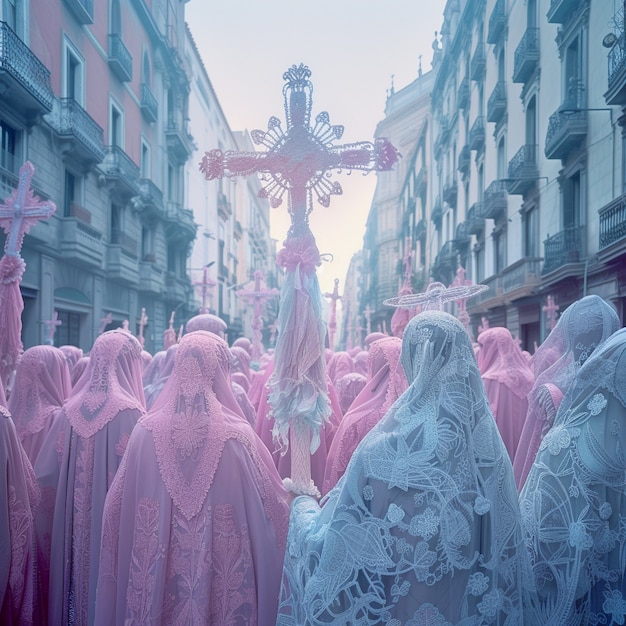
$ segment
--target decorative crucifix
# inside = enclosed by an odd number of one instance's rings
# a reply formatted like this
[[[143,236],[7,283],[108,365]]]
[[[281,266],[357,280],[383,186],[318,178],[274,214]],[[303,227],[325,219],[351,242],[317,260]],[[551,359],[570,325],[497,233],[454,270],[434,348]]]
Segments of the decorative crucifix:
[[[109,312],[109,313],[102,318],[101,318],[100,322],[101,322],[98,334],[100,335],[100,334],[104,333],[107,326],[112,323],[113,319],[113,317],[112,312]]]
[[[279,296],[280,292],[277,289],[262,287],[262,282],[264,277],[262,271],[258,269],[254,272],[255,285],[253,290],[242,289],[235,291],[237,295],[247,302],[251,302],[254,308],[253,317],[251,324],[253,330],[252,345],[252,359],[258,361],[263,353],[262,336],[263,321],[262,316],[262,305],[269,299]]]
[[[339,279],[335,277],[334,282],[334,288],[332,293],[325,293],[324,297],[330,299],[330,311],[328,327],[329,343],[329,347],[331,351],[334,351],[334,341],[337,327],[336,314],[336,309],[337,301],[341,299],[338,289]]]
[[[24,236],[39,220],[49,218],[56,210],[55,204],[49,201],[42,202],[39,198],[35,196],[30,186],[34,172],[34,166],[28,161],[20,168],[18,186],[6,200],[4,204],[0,204],[0,225],[8,236],[5,245],[5,254],[13,256],[19,256]]]
[[[325,329],[321,317],[321,293],[315,271],[321,259],[307,220],[315,197],[322,206],[329,206],[331,196],[343,193],[340,183],[331,181],[331,170],[387,171],[398,161],[398,152],[387,139],[341,145],[333,143],[342,137],[344,126],[330,125],[328,112],[319,113],[311,122],[313,84],[309,81],[311,73],[307,65],[291,66],[284,74],[285,85],[283,89],[286,124],[285,130],[276,117],[271,117],[266,131],[255,130],[251,133],[252,141],[266,149],[262,152],[242,152],[214,150],[206,153],[199,167],[208,180],[229,176],[259,174],[263,184],[259,196],[268,198],[272,207],[279,207],[287,194],[291,224],[283,248],[277,256],[277,263],[287,271],[282,289],[274,372],[270,381],[269,401],[274,422],[273,435],[282,453],[286,453],[291,441],[291,479],[286,482],[287,487],[298,493],[319,494],[310,476],[310,455],[319,445],[321,428],[331,415],[326,380],[324,354]]]
[[[556,325],[557,321],[557,317],[558,311],[560,307],[556,304],[552,295],[547,295],[547,304],[542,307],[542,309],[546,314],[548,325],[549,330],[552,331]]]
[[[62,325],[62,321],[58,319],[58,314],[55,309],[52,319],[44,321],[44,323],[48,329],[48,335],[47,339],[49,345],[54,345],[54,337],[56,332],[56,328],[61,325]]]
[[[148,316],[146,314],[146,310],[142,306],[140,319],[139,324],[139,332],[138,339],[143,349],[145,344],[144,329],[147,324],[149,320]]]
[[[204,314],[209,313],[209,309],[207,306],[207,298],[212,298],[212,290],[218,284],[210,278],[208,274],[208,267],[203,267],[203,276],[202,281],[197,281],[193,283],[193,285],[200,288],[202,303],[199,313]]]

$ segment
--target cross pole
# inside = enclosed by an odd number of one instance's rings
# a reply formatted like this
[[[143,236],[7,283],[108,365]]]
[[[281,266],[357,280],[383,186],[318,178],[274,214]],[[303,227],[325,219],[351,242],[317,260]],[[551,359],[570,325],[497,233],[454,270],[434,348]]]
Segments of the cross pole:
[[[141,344],[142,348],[144,347],[145,343],[144,333],[144,329],[147,324],[149,319],[147,315],[146,316],[146,311],[144,307],[142,307],[139,325],[139,334],[138,338]]]
[[[54,345],[54,337],[56,332],[56,328],[61,325],[62,325],[62,321],[58,319],[58,313],[55,309],[52,319],[44,321],[44,323],[48,328],[48,341],[49,345]]]
[[[6,200],[4,204],[0,204],[0,225],[7,236],[5,247],[5,254],[12,256],[19,256],[24,236],[39,220],[49,218],[56,210],[55,204],[49,201],[42,202],[39,198],[35,196],[30,186],[34,172],[34,167],[28,160],[20,169],[18,186]]]
[[[322,262],[308,223],[314,196],[322,206],[329,207],[331,196],[342,194],[341,184],[331,181],[332,170],[386,171],[391,169],[400,155],[387,139],[379,138],[374,141],[334,145],[343,135],[343,126],[330,125],[328,112],[321,112],[311,121],[313,85],[310,80],[311,73],[307,65],[292,65],[283,75],[285,82],[283,89],[286,129],[276,117],[270,117],[266,131],[252,130],[251,137],[255,144],[264,147],[264,151],[243,152],[214,150],[206,153],[199,167],[208,179],[256,174],[260,176],[263,185],[259,195],[269,199],[271,207],[279,207],[287,195],[291,225],[282,250],[278,253],[277,262],[286,272],[282,289],[274,372],[270,381],[269,403],[274,421],[273,435],[282,453],[286,453],[291,442],[291,478],[286,481],[287,487],[297,493],[320,494],[310,478],[310,455],[320,444],[320,429],[331,415],[326,379],[324,352],[325,332],[321,309],[322,297],[315,269]]]
[[[197,281],[193,283],[194,286],[200,288],[200,290],[202,301],[202,306],[199,312],[201,314],[209,313],[209,308],[207,308],[207,297],[212,297],[212,292],[213,288],[218,284],[210,278],[208,274],[208,267],[205,266],[203,269],[203,277],[201,281]]]
[[[335,278],[334,281],[334,288],[332,293],[325,293],[324,297],[330,299],[330,312],[328,328],[329,330],[329,347],[331,351],[334,351],[334,341],[337,327],[336,314],[336,309],[337,301],[342,298],[339,294],[338,287],[339,283],[339,279]]]
[[[542,310],[546,313],[546,317],[548,321],[548,327],[551,332],[556,325],[557,319],[557,313],[560,308],[559,305],[556,304],[552,295],[547,295],[547,304],[542,307]]]
[[[276,297],[280,295],[279,290],[271,288],[262,287],[262,282],[264,278],[262,270],[257,269],[254,273],[254,278],[255,284],[252,290],[241,289],[236,291],[236,295],[242,298],[244,301],[252,303],[254,308],[253,317],[251,324],[253,330],[252,347],[253,348],[252,359],[258,361],[263,353],[262,336],[263,323],[262,314],[262,305],[268,300]]]

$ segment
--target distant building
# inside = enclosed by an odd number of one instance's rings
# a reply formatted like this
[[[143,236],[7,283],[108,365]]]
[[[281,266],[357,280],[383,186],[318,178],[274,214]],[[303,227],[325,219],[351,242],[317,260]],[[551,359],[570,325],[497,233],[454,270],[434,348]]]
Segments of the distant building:
[[[353,255],[350,261],[343,287],[343,293],[340,292],[341,298],[341,328],[337,344],[341,348],[345,350],[357,346],[363,346],[366,322],[360,310],[363,293],[364,274],[363,269],[363,252],[359,251]]]
[[[252,280],[255,269],[263,270],[268,286],[277,286],[277,277],[274,261],[275,249],[269,234],[269,200],[259,197],[260,181],[255,175],[236,179],[224,178],[207,181],[199,170],[199,164],[206,151],[215,150],[255,151],[248,132],[231,130],[212,85],[192,36],[187,27],[186,32],[186,56],[190,67],[191,85],[189,100],[190,129],[195,139],[193,154],[186,167],[186,192],[194,211],[194,219],[199,224],[198,236],[193,246],[188,269],[196,283],[203,281],[203,268],[208,265],[210,280],[215,283],[207,302],[208,308],[225,320],[229,327],[228,338],[230,342],[243,335],[251,337],[252,307],[235,294]],[[269,322],[273,322],[277,312],[277,304],[269,304]],[[195,296],[195,308],[201,307],[199,286]]]
[[[1,3],[0,44],[0,201],[16,186],[18,168],[28,158],[36,168],[34,186],[37,193],[57,203],[56,215],[34,227],[26,237],[22,253],[27,265],[22,284],[24,301],[23,336],[26,347],[47,341],[45,322],[57,311],[62,324],[56,331],[55,344],[74,344],[89,350],[101,327],[101,320],[111,313],[113,321],[106,328],[118,327],[128,319],[131,331],[136,332],[142,307],[150,319],[144,332],[147,350],[156,351],[162,346],[162,336],[172,310],[182,322],[190,313],[191,286],[186,270],[187,258],[196,230],[192,212],[187,208],[183,182],[184,165],[192,153],[193,141],[188,128],[189,73],[183,62],[182,45],[185,37],[184,0],[151,3],[146,0],[96,2],[83,0],[47,0],[43,2],[11,1]]]

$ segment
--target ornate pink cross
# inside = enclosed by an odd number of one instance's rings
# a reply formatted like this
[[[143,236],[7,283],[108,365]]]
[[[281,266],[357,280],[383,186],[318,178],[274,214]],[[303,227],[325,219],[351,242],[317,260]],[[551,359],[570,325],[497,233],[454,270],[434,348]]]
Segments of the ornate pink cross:
[[[340,183],[331,181],[331,170],[387,171],[398,161],[398,152],[387,139],[339,145],[334,145],[343,135],[343,126],[331,125],[326,111],[311,119],[313,86],[310,80],[311,73],[307,65],[291,66],[284,74],[285,85],[283,89],[286,124],[285,130],[276,116],[270,118],[266,131],[255,130],[250,134],[254,143],[265,148],[264,152],[242,152],[213,150],[205,154],[199,167],[208,180],[229,176],[258,174],[263,185],[259,195],[268,198],[272,207],[279,207],[287,194],[291,225],[283,249],[278,253],[277,263],[286,270],[280,314],[280,328],[276,348],[275,368],[270,383],[269,401],[274,419],[273,436],[284,454],[290,444],[292,479],[288,487],[299,493],[319,493],[310,479],[310,452],[319,445],[321,427],[330,417],[330,404],[327,391],[324,356],[324,325],[319,323],[321,294],[315,271],[320,262],[320,255],[307,222],[314,196],[322,206],[329,206],[331,196],[343,193]],[[297,412],[290,411],[281,399],[289,395],[292,406],[300,407]]]
[[[548,327],[551,332],[556,325],[557,319],[557,313],[560,307],[556,304],[552,295],[547,295],[547,304],[542,307],[542,310],[546,313],[546,317],[548,322]]]
[[[244,301],[252,303],[254,308],[253,317],[251,324],[253,331],[252,346],[253,350],[252,359],[258,361],[263,352],[262,337],[263,320],[262,317],[262,306],[268,300],[279,296],[280,292],[277,289],[262,287],[262,282],[264,277],[262,271],[257,269],[254,273],[254,289],[250,290],[242,289],[236,291],[237,296],[241,297]]]
[[[50,345],[54,345],[54,337],[56,332],[56,328],[61,325],[62,325],[62,321],[58,319],[58,314],[55,309],[52,319],[44,321],[44,323],[48,328],[48,341]]]
[[[334,288],[332,293],[325,293],[324,297],[330,299],[330,311],[328,328],[329,334],[329,347],[332,352],[334,349],[334,341],[337,327],[336,314],[336,309],[337,301],[341,299],[338,288],[339,283],[339,279],[335,278],[334,281]]]
[[[149,320],[148,316],[146,314],[146,310],[142,306],[140,319],[139,324],[139,334],[138,338],[141,344],[142,348],[144,347],[145,343],[144,333],[144,329],[147,324]]]
[[[209,309],[207,306],[207,297],[211,298],[213,288],[218,284],[210,278],[208,274],[208,267],[203,267],[203,277],[201,281],[197,281],[193,283],[195,286],[200,288],[200,290],[202,301],[202,306],[199,312],[202,314],[208,313]]]
[[[112,323],[113,317],[112,313],[110,311],[109,313],[102,318],[101,318],[100,322],[101,322],[98,335],[99,334],[103,334],[105,330],[108,325]]]
[[[28,161],[20,168],[18,186],[6,200],[4,204],[0,204],[0,224],[7,236],[5,247],[6,255],[19,256],[24,236],[39,220],[49,218],[56,210],[55,204],[49,201],[42,202],[34,194],[30,186],[34,171],[34,166]]]

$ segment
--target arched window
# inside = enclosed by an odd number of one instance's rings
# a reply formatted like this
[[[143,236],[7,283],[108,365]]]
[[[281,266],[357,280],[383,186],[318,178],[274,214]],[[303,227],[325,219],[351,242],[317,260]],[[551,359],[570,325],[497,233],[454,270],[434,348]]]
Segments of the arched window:
[[[143,56],[142,71],[142,82],[151,88],[151,70],[149,57],[147,52],[144,52]]]

